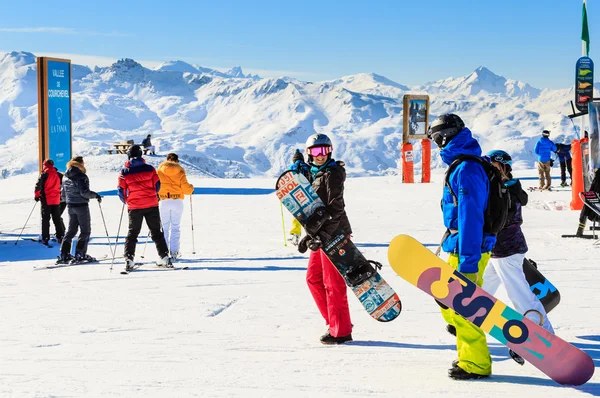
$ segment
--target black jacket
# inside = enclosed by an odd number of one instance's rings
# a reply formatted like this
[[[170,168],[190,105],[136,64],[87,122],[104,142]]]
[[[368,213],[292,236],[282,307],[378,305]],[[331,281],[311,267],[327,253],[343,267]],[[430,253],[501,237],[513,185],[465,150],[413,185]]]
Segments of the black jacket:
[[[67,169],[62,182],[61,191],[61,195],[66,201],[67,205],[82,204],[87,204],[91,198],[92,199],[97,198],[98,194],[89,189],[89,180],[85,172],[85,168],[82,164],[71,161],[67,163]]]
[[[337,228],[341,228],[345,234],[351,234],[352,230],[345,209],[345,205],[343,196],[344,192],[344,185],[346,174],[344,167],[344,162],[330,160],[325,166],[319,167],[313,165],[311,168],[312,177],[312,185],[320,198],[324,202],[327,212],[331,215],[332,219],[325,224],[321,230],[331,236],[333,235]]]

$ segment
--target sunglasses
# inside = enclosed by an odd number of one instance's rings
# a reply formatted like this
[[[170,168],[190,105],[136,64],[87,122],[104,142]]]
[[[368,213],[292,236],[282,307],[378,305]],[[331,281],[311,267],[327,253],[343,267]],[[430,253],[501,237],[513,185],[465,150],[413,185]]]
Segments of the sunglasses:
[[[318,146],[314,147],[308,148],[308,152],[311,156],[315,157],[316,156],[325,156],[331,153],[332,151],[332,147],[330,146]]]

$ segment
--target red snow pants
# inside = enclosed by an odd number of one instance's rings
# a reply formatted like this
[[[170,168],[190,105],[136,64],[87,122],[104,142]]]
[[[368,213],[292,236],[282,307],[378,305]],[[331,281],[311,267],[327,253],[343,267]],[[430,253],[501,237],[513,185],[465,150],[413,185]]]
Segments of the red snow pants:
[[[318,308],[329,327],[329,332],[332,337],[343,337],[351,334],[352,329],[347,296],[347,287],[344,280],[337,270],[321,249],[317,251],[311,251],[308,264],[306,280],[310,291]]]

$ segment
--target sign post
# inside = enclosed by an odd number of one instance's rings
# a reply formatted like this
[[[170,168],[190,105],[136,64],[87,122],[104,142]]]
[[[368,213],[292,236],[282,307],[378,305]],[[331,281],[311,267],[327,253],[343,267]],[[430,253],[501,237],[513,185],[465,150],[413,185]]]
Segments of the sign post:
[[[62,172],[66,171],[66,165],[72,155],[72,128],[71,105],[71,60],[43,57],[37,57],[38,75],[38,125],[39,147],[39,170],[43,169],[43,161],[47,158],[54,160],[55,167]]]

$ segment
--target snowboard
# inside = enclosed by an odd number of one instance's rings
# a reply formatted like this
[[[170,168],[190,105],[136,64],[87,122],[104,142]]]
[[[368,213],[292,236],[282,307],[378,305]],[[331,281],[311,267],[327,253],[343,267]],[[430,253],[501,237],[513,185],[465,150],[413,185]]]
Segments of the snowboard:
[[[545,277],[540,272],[537,267],[537,263],[530,259],[525,258],[523,262],[523,269],[525,277],[529,285],[531,290],[541,302],[547,314],[558,305],[560,301],[560,294],[556,287]]]
[[[459,314],[508,347],[555,381],[564,385],[582,385],[592,377],[595,367],[594,362],[591,357],[581,350],[551,333],[486,292],[434,254],[429,249],[413,238],[407,235],[398,235],[392,241],[388,249],[388,256],[392,269],[400,276]]]
[[[368,262],[348,236],[340,228],[329,241],[323,243],[322,249],[349,286],[371,317],[378,321],[385,322],[391,321],[399,315],[402,307],[400,299],[393,289],[378,272],[361,283],[354,286],[348,281],[347,274],[352,265]],[[304,227],[308,218],[315,210],[325,206],[305,176],[294,171],[286,171],[278,179],[276,183],[276,194],[278,198],[286,208]]]

